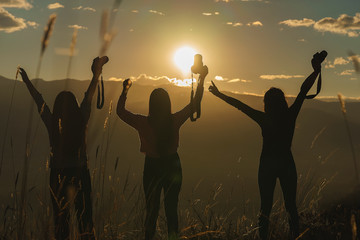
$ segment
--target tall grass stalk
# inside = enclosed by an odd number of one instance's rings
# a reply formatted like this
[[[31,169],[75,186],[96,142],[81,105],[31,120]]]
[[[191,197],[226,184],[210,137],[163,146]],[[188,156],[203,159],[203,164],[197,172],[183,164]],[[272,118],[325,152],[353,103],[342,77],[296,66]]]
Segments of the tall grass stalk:
[[[67,89],[68,88],[68,84],[70,75],[72,60],[75,52],[75,48],[77,41],[78,30],[79,29],[75,28],[74,29],[71,42],[70,44],[69,53],[69,61],[67,69],[66,80],[66,84],[65,89]]]
[[[20,66],[18,66],[16,73],[16,74],[12,90],[11,98],[8,112],[7,117],[6,123],[4,136],[1,153],[0,168],[0,177],[1,175],[2,170],[4,155],[6,143],[6,141],[8,130],[10,117],[11,115],[12,107],[14,96],[16,84],[20,68]]]
[[[346,128],[350,146],[352,154],[354,166],[355,173],[356,183],[358,186],[360,184],[358,170],[357,162],[356,157],[354,145],[352,138],[352,137],[349,124],[348,121],[346,112],[345,101],[343,98],[342,94],[339,93],[338,96],[339,101],[341,106],[341,110],[343,115]]]
[[[26,217],[27,195],[27,187],[28,175],[30,152],[30,143],[32,123],[33,121],[34,102],[32,101],[30,106],[29,113],[28,124],[26,132],[26,140],[24,158],[22,181],[20,197],[21,200],[19,214],[19,220],[18,239],[24,239],[26,230]],[[49,18],[47,25],[44,30],[44,34],[41,40],[41,48],[39,61],[36,74],[36,78],[34,83],[34,87],[37,88],[38,78],[40,73],[40,69],[43,56],[47,47],[49,43],[50,38],[52,34],[56,18],[56,14],[52,14]]]

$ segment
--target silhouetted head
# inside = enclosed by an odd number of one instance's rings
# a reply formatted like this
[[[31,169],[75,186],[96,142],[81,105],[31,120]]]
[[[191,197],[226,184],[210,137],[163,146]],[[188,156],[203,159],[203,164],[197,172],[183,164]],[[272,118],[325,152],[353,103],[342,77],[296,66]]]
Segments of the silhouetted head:
[[[71,116],[75,114],[75,117],[80,110],[76,98],[72,92],[68,91],[61,91],[56,97],[53,108],[53,114],[55,118],[67,119],[71,118]]]
[[[264,98],[264,105],[265,113],[267,113],[273,115],[281,114],[285,112],[288,108],[288,106],[284,93],[281,89],[272,87],[265,93]]]
[[[83,136],[84,124],[82,115],[78,104],[76,98],[72,92],[66,91],[61,91],[57,96],[54,103],[53,110],[53,136],[52,142],[59,147],[65,151],[73,152],[77,150],[81,144],[81,141]]]
[[[165,89],[161,88],[158,88],[153,90],[150,96],[149,105],[149,117],[152,118],[156,119],[161,118],[166,118],[170,116],[171,114],[171,105],[170,98],[168,93]]]
[[[174,140],[173,137],[174,136],[173,123],[171,111],[171,104],[169,95],[165,89],[161,88],[157,88],[151,93],[149,103],[149,121],[151,125],[155,131],[156,137],[156,145],[157,151],[160,156],[164,156],[169,154],[169,148]]]

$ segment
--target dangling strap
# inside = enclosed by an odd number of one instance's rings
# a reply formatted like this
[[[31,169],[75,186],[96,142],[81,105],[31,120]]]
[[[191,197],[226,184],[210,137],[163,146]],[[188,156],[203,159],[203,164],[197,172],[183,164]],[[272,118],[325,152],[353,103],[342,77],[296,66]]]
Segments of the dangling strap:
[[[194,100],[193,102],[194,96],[194,94],[193,81],[194,83],[193,72],[191,78],[192,82],[192,86],[190,102],[190,107],[191,111],[190,120],[194,122],[195,121],[199,118],[200,118],[201,113],[200,104],[199,105],[194,107]],[[196,117],[194,117],[194,112],[196,112]],[[195,111],[194,109],[195,107]]]
[[[317,84],[317,90],[316,94],[308,95],[304,98],[308,99],[312,99],[314,98],[320,93],[322,81],[321,71],[320,71]]]
[[[191,90],[190,105],[191,112],[190,119],[192,122],[196,121],[196,118],[194,116],[194,105],[193,100],[194,96],[193,83],[194,79],[193,78],[193,73],[191,73],[191,82],[192,80],[191,87],[192,89]]]
[[[103,77],[101,74],[101,96],[100,93],[100,87],[98,84],[98,88],[97,103],[97,107],[98,109],[102,109],[104,105],[104,88]]]

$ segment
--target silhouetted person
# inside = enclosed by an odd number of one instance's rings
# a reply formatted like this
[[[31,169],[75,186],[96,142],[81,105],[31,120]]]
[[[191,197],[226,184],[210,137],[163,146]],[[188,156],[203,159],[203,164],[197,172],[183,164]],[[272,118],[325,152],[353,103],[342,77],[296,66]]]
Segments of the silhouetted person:
[[[55,227],[55,239],[60,240],[69,239],[69,208],[72,201],[74,201],[79,227],[80,239],[95,239],[93,226],[91,194],[91,181],[89,171],[87,164],[86,143],[86,135],[88,122],[91,110],[91,102],[102,70],[102,66],[107,62],[107,58],[100,58],[96,57],[93,61],[91,68],[93,75],[91,82],[79,107],[76,98],[72,92],[67,91],[63,91],[58,94],[55,100],[52,113],[39,92],[34,87],[28,77],[24,69],[20,69],[21,76],[36,104],[42,120],[47,128],[51,150],[50,157],[50,191],[53,207]]]
[[[296,119],[308,92],[311,88],[320,72],[321,68],[321,62],[314,61],[315,55],[312,61],[314,72],[309,75],[302,85],[300,91],[293,104],[289,108],[283,92],[283,91],[277,88],[271,88],[265,93],[264,100],[265,113],[254,109],[242,102],[226,95],[220,92],[212,81],[213,85],[209,87],[209,91],[226,102],[242,111],[262,127],[263,144],[258,175],[258,182],[261,199],[261,206],[259,218],[259,231],[261,239],[267,239],[269,221],[269,217],[273,202],[273,194],[277,178],[279,178],[284,198],[286,209],[290,216],[289,223],[292,236],[295,238],[299,235],[299,219],[296,204],[297,174],[296,169],[291,150],[291,146],[294,132]]]
[[[164,201],[168,230],[168,239],[178,239],[178,216],[177,212],[178,202],[178,197],[182,182],[182,172],[180,160],[177,151],[179,139],[179,129],[190,116],[193,112],[190,103],[180,111],[173,114],[171,112],[171,104],[169,96],[166,90],[159,88],[155,89],[151,94],[149,102],[149,115],[146,116],[134,114],[125,109],[125,103],[128,90],[131,85],[130,80],[125,80],[123,84],[123,90],[118,102],[117,109],[117,113],[120,118],[138,131],[141,143],[140,151],[145,154],[145,160],[143,176],[143,184],[146,201],[145,239],[150,240],[154,238],[160,203],[160,197],[162,189],[164,190]],[[199,82],[194,99],[194,105],[199,106],[203,93],[203,84],[208,71],[207,67],[205,66],[199,77]]]

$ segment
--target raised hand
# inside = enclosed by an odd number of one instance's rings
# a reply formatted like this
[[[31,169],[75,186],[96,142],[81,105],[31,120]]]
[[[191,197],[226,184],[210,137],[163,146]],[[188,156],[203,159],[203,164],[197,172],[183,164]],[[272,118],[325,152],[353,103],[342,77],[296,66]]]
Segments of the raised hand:
[[[21,76],[23,81],[26,82],[30,81],[25,70],[23,68],[19,68],[19,72]]]
[[[100,58],[98,57],[94,58],[93,61],[91,68],[92,71],[94,76],[97,77],[99,77],[102,72],[102,68],[104,64],[105,65],[109,60],[110,59],[106,56],[104,56]]]
[[[200,75],[203,79],[204,78],[208,75],[208,67],[205,65],[204,65],[201,72],[200,71]]]
[[[312,59],[311,62],[312,66],[315,72],[316,70],[318,73],[321,69],[321,64],[325,59],[327,55],[327,52],[324,50],[319,53],[320,52],[318,52],[314,54]]]
[[[127,79],[123,81],[123,92],[126,93],[127,93],[130,88],[132,85],[132,81],[129,79]]]
[[[213,81],[211,81],[212,85],[209,86],[209,91],[216,96],[220,93],[220,92],[216,86]]]

